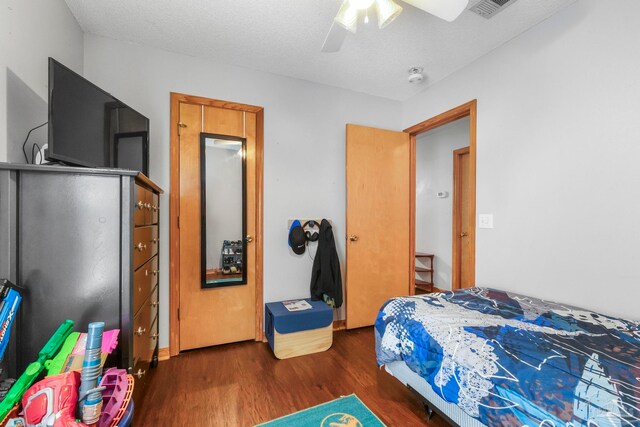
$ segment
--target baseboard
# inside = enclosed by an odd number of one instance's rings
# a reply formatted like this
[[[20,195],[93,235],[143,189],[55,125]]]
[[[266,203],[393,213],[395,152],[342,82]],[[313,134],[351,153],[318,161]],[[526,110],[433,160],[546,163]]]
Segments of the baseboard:
[[[159,348],[158,355],[158,360],[161,361],[168,360],[170,357],[169,347],[165,347],[163,348]],[[337,320],[333,322],[333,330],[335,331],[346,330],[346,320]],[[266,336],[263,336],[262,342],[267,342]]]
[[[165,347],[163,348],[159,348],[158,353],[158,360],[160,361],[164,361],[170,359],[170,354],[169,347]]]

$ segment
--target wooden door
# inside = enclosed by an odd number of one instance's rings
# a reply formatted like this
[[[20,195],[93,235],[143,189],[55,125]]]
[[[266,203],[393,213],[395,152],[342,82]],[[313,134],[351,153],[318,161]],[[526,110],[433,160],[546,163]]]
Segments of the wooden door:
[[[405,133],[348,124],[346,140],[347,229],[346,270],[346,325],[349,329],[372,325],[382,304],[392,297],[409,294],[410,280],[410,135]]]
[[[201,237],[201,201],[200,132],[246,138],[246,200],[247,234],[255,237],[257,216],[255,203],[256,185],[256,113],[191,103],[179,102],[180,133],[179,138],[179,179],[180,183],[179,216],[180,245],[179,254],[179,347],[181,351],[256,338],[256,244],[247,243],[247,284],[215,288],[202,288]]]
[[[454,190],[453,211],[453,240],[452,285],[453,289],[469,288],[474,286],[473,280],[472,261],[472,247],[471,240],[472,236],[473,218],[470,202],[470,151],[469,146],[461,149],[455,150],[453,155],[454,169],[453,186]]]

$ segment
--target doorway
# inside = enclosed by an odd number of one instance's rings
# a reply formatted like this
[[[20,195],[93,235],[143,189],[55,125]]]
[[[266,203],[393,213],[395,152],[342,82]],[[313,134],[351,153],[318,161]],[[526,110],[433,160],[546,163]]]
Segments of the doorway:
[[[170,355],[176,355],[181,351],[246,340],[261,341],[263,337],[262,320],[262,201],[263,151],[263,109],[259,107],[187,95],[171,93],[171,171],[170,228]]]
[[[475,285],[476,139],[477,100],[474,100],[404,130],[411,135],[411,155],[410,166],[411,180],[410,223],[411,292],[416,293],[471,287]],[[429,169],[431,176],[425,176],[425,168]]]

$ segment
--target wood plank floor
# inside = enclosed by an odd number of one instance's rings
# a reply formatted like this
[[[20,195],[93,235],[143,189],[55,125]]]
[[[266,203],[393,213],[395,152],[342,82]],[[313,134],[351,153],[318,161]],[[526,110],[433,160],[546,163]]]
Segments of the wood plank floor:
[[[266,343],[246,342],[187,352],[163,362],[153,372],[144,404],[137,409],[136,426],[250,426],[286,415],[354,392],[387,426],[421,426],[444,427],[449,425],[437,416],[427,423],[422,405],[418,399],[400,383],[385,372],[378,369],[375,360],[373,328],[364,328],[356,330],[335,332],[333,347],[326,352],[284,360],[275,359]]]

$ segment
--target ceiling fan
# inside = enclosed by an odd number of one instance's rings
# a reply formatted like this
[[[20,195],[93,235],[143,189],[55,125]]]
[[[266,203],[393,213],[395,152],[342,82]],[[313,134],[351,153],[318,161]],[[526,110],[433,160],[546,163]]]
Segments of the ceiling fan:
[[[392,0],[345,0],[335,18],[322,48],[322,52],[336,52],[340,50],[348,31],[355,34],[361,13],[365,13],[365,23],[368,23],[368,9],[374,6],[378,19],[378,27],[382,29],[392,22],[402,11],[402,7]],[[452,22],[464,11],[470,0],[403,0],[404,2],[444,20]]]

